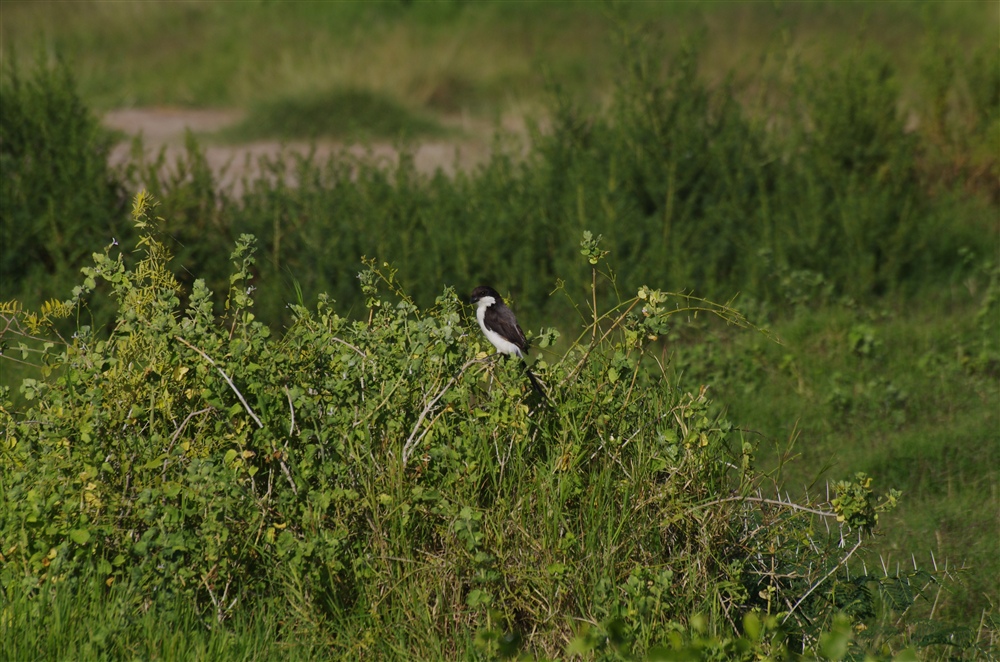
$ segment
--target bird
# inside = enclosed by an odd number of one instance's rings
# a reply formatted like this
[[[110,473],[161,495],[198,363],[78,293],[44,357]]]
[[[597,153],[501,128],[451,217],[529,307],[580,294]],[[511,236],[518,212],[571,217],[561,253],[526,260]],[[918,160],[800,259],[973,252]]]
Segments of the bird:
[[[525,357],[528,347],[528,342],[513,312],[505,304],[499,293],[490,286],[482,285],[472,291],[470,302],[476,306],[476,315],[478,323],[483,333],[499,354],[518,357],[522,361],[523,367],[532,385],[545,401],[549,401],[536,377],[529,368]]]

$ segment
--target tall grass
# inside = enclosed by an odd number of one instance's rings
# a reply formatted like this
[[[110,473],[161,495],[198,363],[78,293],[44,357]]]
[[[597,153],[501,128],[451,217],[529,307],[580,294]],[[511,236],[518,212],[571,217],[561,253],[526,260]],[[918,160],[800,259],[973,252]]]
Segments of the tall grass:
[[[263,160],[260,180],[243,183],[239,196],[220,189],[197,144],[190,140],[188,155],[173,165],[158,159],[132,162],[128,176],[84,187],[102,198],[83,205],[101,215],[57,207],[48,212],[57,225],[56,245],[70,237],[87,239],[88,248],[47,260],[71,273],[94,247],[128,230],[114,188],[146,186],[164,202],[175,252],[188,272],[203,274],[218,292],[224,290],[225,271],[215,257],[244,231],[259,237],[269,258],[259,265],[266,285],[258,300],[270,320],[281,319],[287,301],[328,292],[350,308],[358,302],[354,281],[363,254],[399,264],[409,292],[424,306],[434,300],[438,284],[463,285],[481,280],[506,283],[525,311],[540,312],[559,277],[578,287],[588,278],[557,251],[558,239],[588,229],[603,235],[618,261],[620,282],[628,287],[651,280],[726,300],[738,294],[767,302],[778,302],[783,277],[820,284],[833,295],[863,301],[886,293],[915,294],[928,284],[953,279],[969,250],[981,258],[996,251],[999,233],[990,215],[998,195],[995,151],[966,152],[967,146],[997,141],[1000,70],[986,58],[946,50],[949,67],[923,67],[930,106],[906,106],[897,71],[887,56],[858,46],[840,54],[838,67],[818,69],[789,60],[787,79],[749,108],[735,82],[709,84],[701,74],[705,47],[695,40],[671,51],[650,32],[619,23],[615,94],[604,111],[553,85],[545,129],[532,132],[527,147],[498,135],[493,158],[477,170],[450,178],[418,174],[406,152],[394,168],[339,154],[325,162],[310,156]],[[39,204],[84,199],[54,189],[48,178],[103,158],[101,148],[88,160],[95,139],[78,132],[60,136],[5,119],[6,170],[20,174],[5,180],[4,230],[10,235],[3,287],[38,289],[25,279],[52,248],[43,235]],[[71,80],[58,81],[42,66],[36,86],[70,118],[82,104]],[[16,93],[17,68],[8,68],[5,118],[41,116],[40,102]],[[33,140],[56,161],[74,165],[27,176],[35,160],[12,146]],[[403,135],[416,127],[410,114],[367,110],[388,122],[381,130]],[[268,120],[298,134],[292,111],[274,102]],[[919,133],[907,128],[906,117],[929,112]],[[59,186],[82,177],[66,175]],[[569,311],[550,309],[557,318]]]
[[[780,482],[794,495],[821,483],[850,466],[887,479],[907,496],[886,521],[893,531],[875,546],[890,566],[905,562],[946,564],[958,581],[922,607],[924,613],[946,614],[960,622],[994,622],[999,589],[994,580],[1000,569],[994,518],[997,508],[997,414],[1000,409],[1000,339],[995,266],[971,265],[960,291],[910,303],[880,301],[876,306],[823,304],[821,291],[792,290],[788,305],[797,311],[793,318],[776,321],[771,328],[785,343],[778,345],[713,329],[699,321],[673,331],[665,348],[676,378],[686,384],[711,384],[718,403],[725,403],[727,415],[768,438],[758,455],[762,466],[780,468]]]
[[[4,636],[0,642],[0,655],[9,660],[45,660],[74,659],[82,662],[112,659],[256,660],[323,659],[325,651],[315,643],[302,639],[282,640],[276,618],[265,603],[258,604],[254,612],[238,616],[225,628],[206,628],[196,605],[179,599],[152,599],[148,592],[138,585],[113,583],[109,588],[104,578],[89,575],[77,581],[57,583],[34,591],[14,589],[6,590],[0,625]]]
[[[463,285],[482,280],[506,284],[527,312],[547,308],[558,277],[579,288],[588,278],[558,250],[559,239],[589,229],[602,235],[619,262],[617,278],[627,288],[650,279],[725,300],[739,294],[772,304],[781,300],[782,278],[827,289],[830,297],[868,301],[885,294],[914,295],[930,284],[953,279],[970,250],[981,260],[996,250],[1000,233],[989,215],[996,186],[981,179],[967,179],[973,195],[954,187],[934,192],[948,159],[905,126],[894,70],[884,57],[862,50],[846,56],[842,67],[831,71],[802,68],[786,102],[775,108],[766,122],[747,113],[728,86],[710,87],[698,76],[699,49],[689,44],[663,69],[659,51],[641,36],[626,32],[617,95],[607,112],[590,111],[564,93],[554,92],[548,128],[533,132],[525,157],[523,147],[499,138],[489,163],[454,177],[420,175],[407,153],[391,168],[341,154],[324,163],[309,156],[262,160],[263,179],[245,183],[239,198],[218,192],[195,146],[172,178],[161,175],[162,162],[140,165],[138,178],[160,196],[173,219],[178,254],[189,269],[219,280],[223,275],[208,259],[187,263],[189,251],[219,252],[208,246],[250,231],[260,239],[269,258],[259,266],[271,288],[261,293],[260,304],[275,314],[300,293],[309,301],[323,290],[349,306],[358,302],[353,280],[363,254],[397,263],[415,300],[426,306],[436,296],[435,284]],[[963,135],[989,138],[997,120],[987,115],[963,128]],[[977,168],[996,169],[997,159],[985,155]],[[209,216],[217,230],[207,236],[201,229]],[[568,311],[555,308],[548,312],[562,318]],[[952,81],[961,89],[972,77]]]

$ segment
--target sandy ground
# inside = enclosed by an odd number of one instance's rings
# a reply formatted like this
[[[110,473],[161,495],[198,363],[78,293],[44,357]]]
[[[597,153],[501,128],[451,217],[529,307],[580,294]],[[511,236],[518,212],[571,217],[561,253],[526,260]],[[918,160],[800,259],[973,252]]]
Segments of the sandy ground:
[[[201,134],[215,132],[241,119],[240,111],[169,108],[134,108],[111,111],[102,118],[105,125],[131,136],[142,135],[146,152],[153,155],[166,148],[168,163],[173,163],[184,151],[185,130]],[[272,141],[233,145],[215,143],[210,139],[200,138],[199,143],[209,164],[217,175],[220,188],[239,193],[241,180],[258,176],[257,159],[262,156],[276,156],[283,151],[306,154],[312,145],[304,142],[283,143]],[[420,172],[431,174],[439,169],[450,175],[457,169],[471,169],[489,157],[492,127],[475,126],[465,122],[456,122],[468,137],[455,141],[432,140],[421,143],[415,148],[415,165]],[[322,159],[342,149],[359,156],[370,153],[388,165],[396,163],[399,154],[391,144],[375,143],[369,146],[351,145],[335,142],[320,142],[315,145],[317,157]],[[131,146],[127,140],[115,147],[110,157],[112,165],[121,165],[128,158]],[[503,128],[523,131],[523,127],[513,122]]]

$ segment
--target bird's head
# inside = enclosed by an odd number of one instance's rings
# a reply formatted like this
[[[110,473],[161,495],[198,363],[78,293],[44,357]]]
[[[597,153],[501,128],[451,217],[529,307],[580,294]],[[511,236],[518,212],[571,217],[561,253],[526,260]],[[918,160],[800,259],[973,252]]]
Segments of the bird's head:
[[[479,286],[474,289],[470,298],[470,303],[476,304],[485,299],[490,298],[493,300],[486,304],[491,305],[494,303],[504,303],[498,292],[489,286]]]

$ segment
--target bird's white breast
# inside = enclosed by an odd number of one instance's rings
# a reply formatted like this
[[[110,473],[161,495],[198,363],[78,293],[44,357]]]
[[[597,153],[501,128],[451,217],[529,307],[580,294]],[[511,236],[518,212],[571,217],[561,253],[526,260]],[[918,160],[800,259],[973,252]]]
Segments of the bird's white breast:
[[[478,322],[481,329],[486,337],[494,346],[500,354],[514,355],[524,358],[519,347],[501,336],[494,331],[487,328],[484,319],[487,308],[495,303],[495,299],[490,296],[485,296],[478,300],[478,305],[476,313]]]

